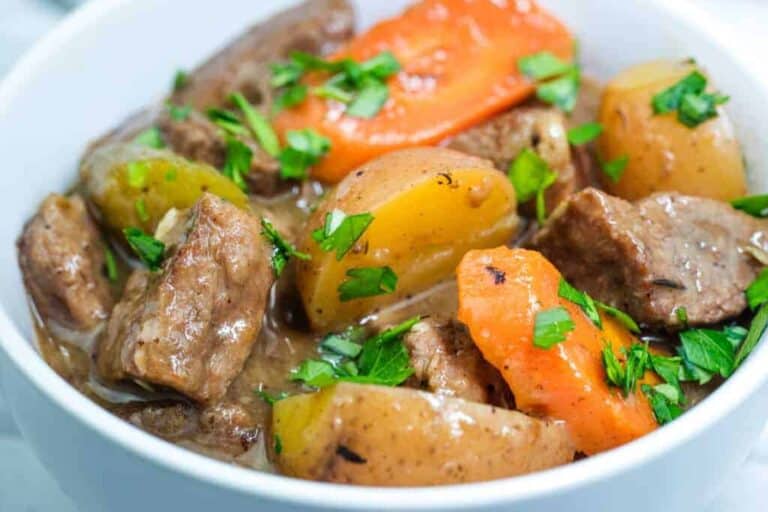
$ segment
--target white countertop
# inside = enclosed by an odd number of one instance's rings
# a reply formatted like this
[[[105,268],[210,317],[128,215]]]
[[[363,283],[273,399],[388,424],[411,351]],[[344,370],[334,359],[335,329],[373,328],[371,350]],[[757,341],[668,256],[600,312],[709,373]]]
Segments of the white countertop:
[[[76,508],[58,487],[20,438],[0,436],[0,512],[77,512]],[[64,4],[75,3],[71,0],[48,1],[44,0],[0,0],[0,78],[12,64],[19,54],[37,38],[51,27],[65,12]],[[768,428],[759,444],[738,473],[724,476],[728,481],[724,490],[706,512],[752,512],[768,510]],[[697,4],[709,10],[721,20],[735,26],[744,37],[745,48],[763,50],[768,47],[768,32],[764,29],[768,21],[768,0],[697,0]],[[768,67],[761,56],[754,61],[766,67],[765,71],[768,76]],[[0,432],[4,430],[0,424]]]

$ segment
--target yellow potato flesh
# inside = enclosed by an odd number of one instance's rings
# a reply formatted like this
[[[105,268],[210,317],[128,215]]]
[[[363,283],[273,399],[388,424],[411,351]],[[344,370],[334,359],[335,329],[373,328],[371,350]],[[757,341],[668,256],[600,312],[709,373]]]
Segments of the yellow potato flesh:
[[[449,150],[436,148],[419,148],[391,153],[367,164],[344,179],[309,220],[301,248],[311,254],[312,259],[299,264],[297,277],[299,288],[311,323],[317,329],[327,329],[344,325],[381,307],[423,290],[452,275],[459,260],[470,249],[492,247],[507,243],[515,233],[518,223],[514,190],[506,176],[491,167],[489,162]],[[338,208],[348,215],[370,212],[375,218],[355,246],[338,262],[335,252],[322,252],[310,233],[323,225],[326,213]],[[350,268],[389,266],[399,276],[395,293],[340,302],[337,289]]]
[[[597,142],[599,153],[603,161],[610,161],[626,155],[629,163],[617,184],[603,175],[603,183],[609,193],[630,200],[635,200],[660,191],[674,191],[684,194],[729,201],[746,193],[746,180],[741,151],[729,118],[723,107],[718,107],[718,116],[692,128],[678,121],[676,112],[654,115],[651,102],[654,95],[670,87],[697,68],[691,62],[654,61],[635,66],[620,73],[605,87],[598,119],[606,129]]]
[[[273,454],[280,472],[301,478],[331,482],[386,486],[407,485],[434,485],[487,480],[523,474],[567,463],[573,459],[574,449],[563,424],[535,419],[521,413],[411,389],[342,383],[313,394],[299,395],[278,401],[273,408],[273,434],[280,439],[281,451]]]
[[[233,182],[208,165],[190,162],[169,152],[156,150],[132,144],[118,144],[98,149],[84,161],[81,167],[81,175],[89,200],[98,207],[103,223],[116,231],[131,226],[140,227],[146,232],[152,233],[165,213],[172,208],[183,209],[193,206],[202,194],[207,191],[231,202],[241,208],[248,208],[248,198]],[[129,175],[129,165],[143,167],[140,173],[135,173],[132,181]],[[136,204],[142,201],[146,216],[141,216]],[[143,176],[140,181],[135,178],[139,175]]]

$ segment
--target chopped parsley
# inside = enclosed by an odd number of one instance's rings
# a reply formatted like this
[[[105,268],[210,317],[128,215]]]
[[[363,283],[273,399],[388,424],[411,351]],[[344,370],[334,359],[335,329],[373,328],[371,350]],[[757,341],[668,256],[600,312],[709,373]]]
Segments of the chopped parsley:
[[[675,388],[667,384],[660,384],[653,387],[647,384],[642,384],[641,389],[648,399],[657,422],[661,425],[671,422],[682,414],[682,410],[679,404],[682,397]]]
[[[751,352],[757,344],[765,331],[768,324],[768,304],[764,304],[760,308],[752,320],[747,333],[741,344],[737,347],[735,356],[734,365],[737,366],[741,364]]]
[[[258,390],[254,392],[270,406],[274,405],[278,401],[286,398],[290,395],[286,392],[282,391],[276,394],[272,395],[262,390]]]
[[[694,371],[701,384],[707,381],[715,374],[719,374],[725,378],[731,375],[735,367],[735,354],[734,349],[725,332],[711,329],[690,329],[680,333],[681,346],[680,352],[685,363],[701,371]]]
[[[281,438],[278,434],[274,434],[274,453],[278,455],[282,453],[282,448],[283,450]]]
[[[334,209],[333,211],[326,213],[325,219],[323,227],[317,229],[312,232],[312,237],[324,252],[336,251],[336,259],[340,261],[348,251],[352,248],[374,219],[373,215],[369,213],[363,213],[351,215],[347,215],[342,211],[338,209]]]
[[[131,161],[126,166],[126,179],[129,187],[133,188],[140,189],[146,186],[146,184],[149,172],[149,164],[145,161]]]
[[[156,271],[160,269],[164,258],[165,248],[165,244],[152,236],[145,233],[139,228],[135,227],[128,227],[123,230],[124,235],[129,245],[142,262],[152,271]]]
[[[628,155],[623,155],[611,161],[604,162],[600,161],[601,168],[605,175],[614,183],[618,183],[625,170],[629,160]]]
[[[175,74],[172,83],[172,88],[173,92],[177,92],[186,86],[189,80],[189,74],[184,70],[178,69]]]
[[[747,196],[733,200],[731,203],[734,208],[741,210],[755,217],[760,217],[760,218],[768,216],[768,194],[764,194],[758,195]]]
[[[606,342],[602,352],[602,357],[608,383],[621,389],[624,396],[627,396],[635,391],[637,384],[642,378],[647,370],[651,367],[651,355],[646,344],[636,343],[630,346],[629,349],[621,348],[621,351],[624,357],[623,365],[616,356],[610,343]]]
[[[533,343],[537,348],[548,349],[565,340],[567,333],[574,330],[575,325],[568,312],[563,306],[558,306],[549,309],[538,311],[535,317]]]
[[[177,121],[183,121],[187,119],[192,111],[191,107],[187,106],[179,106],[168,102],[167,106],[169,114],[172,120]]]
[[[222,169],[222,174],[228,178],[238,186],[242,191],[247,191],[247,185],[245,181],[244,176],[250,172],[253,154],[250,148],[244,143],[238,139],[227,135],[226,140],[226,156],[224,165]]]
[[[683,326],[687,326],[688,322],[687,308],[680,306],[676,308],[675,308],[674,312],[678,320]]]
[[[570,144],[576,146],[585,144],[595,139],[603,132],[604,128],[601,123],[593,122],[589,122],[572,128],[567,131],[567,138]]]
[[[240,136],[244,136],[248,135],[248,130],[242,123],[236,114],[228,110],[216,108],[209,108],[206,113],[209,119],[226,133],[231,135]]]
[[[302,180],[308,177],[308,168],[317,163],[330,149],[331,144],[329,139],[310,129],[288,131],[286,134],[287,146],[281,151],[278,157],[280,165],[280,174],[283,179],[293,179]]]
[[[272,157],[276,157],[280,152],[280,145],[277,135],[272,127],[266,117],[256,110],[241,93],[235,93],[230,96],[230,100],[242,111],[246,122],[256,140],[265,152]]]
[[[394,271],[388,266],[378,267],[350,268],[346,273],[347,279],[338,286],[339,300],[344,302],[356,299],[391,293],[395,291],[398,279]]]
[[[562,110],[569,113],[573,111],[576,103],[580,86],[580,71],[577,65],[563,61],[554,55],[546,51],[527,56],[518,60],[518,68],[522,74],[533,80],[537,81],[536,92],[539,100],[556,106]]]
[[[109,247],[105,247],[104,252],[105,268],[105,272],[108,278],[112,283],[117,282],[119,276],[118,269],[115,257],[113,252]]]
[[[557,180],[557,173],[551,170],[547,164],[536,152],[529,148],[524,148],[510,165],[508,172],[508,176],[515,189],[518,201],[525,202],[535,197],[537,218],[541,225],[546,219],[546,211],[544,197],[544,192]]]
[[[160,130],[156,127],[151,127],[140,133],[134,138],[133,142],[145,146],[156,149],[161,149],[166,148]]]
[[[652,102],[653,113],[657,115],[676,111],[678,121],[690,128],[694,127],[718,115],[716,107],[727,102],[729,97],[716,93],[706,93],[707,78],[699,70],[694,70],[672,86],[654,95]]]
[[[640,329],[637,323],[625,312],[619,309],[596,300],[596,303],[598,308],[614,318],[631,332],[636,333],[640,333]]]
[[[143,222],[147,222],[151,219],[147,211],[146,203],[143,197],[135,200],[135,210],[140,221]]]
[[[588,294],[577,289],[570,285],[566,280],[561,277],[558,288],[558,295],[563,298],[579,306],[594,325],[602,329],[602,322],[600,318],[596,303]]]
[[[262,229],[262,235],[272,244],[273,248],[271,259],[272,266],[276,277],[280,276],[290,258],[295,257],[302,260],[310,260],[310,255],[297,250],[295,246],[286,240],[266,217],[262,217],[261,221]]]
[[[299,82],[306,72],[314,71],[332,74],[323,84],[312,89],[311,93],[316,96],[335,100],[347,105],[345,114],[354,117],[369,118],[377,115],[389,97],[389,89],[386,80],[401,69],[399,62],[391,52],[385,51],[363,62],[357,62],[349,58],[336,61],[329,61],[304,52],[296,51],[291,53],[289,62],[272,64],[272,87],[283,89],[276,103],[276,109],[288,108],[300,104],[307,96],[307,87]]]
[[[417,316],[367,339],[362,340],[362,330],[353,328],[337,334],[330,334],[323,339],[319,346],[320,359],[309,359],[302,362],[291,374],[291,380],[303,382],[309,386],[321,388],[342,381],[391,386],[396,386],[402,383],[413,373],[408,352],[401,339],[421,318]]]

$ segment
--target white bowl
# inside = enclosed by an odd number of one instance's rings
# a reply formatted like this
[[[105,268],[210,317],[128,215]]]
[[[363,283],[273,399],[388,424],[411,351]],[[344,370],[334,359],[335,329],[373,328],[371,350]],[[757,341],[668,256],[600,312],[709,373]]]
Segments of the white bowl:
[[[768,344],[762,343],[738,372],[708,399],[670,425],[624,447],[567,466],[522,477],[468,485],[412,489],[378,489],[313,483],[239,468],[197,455],[151,436],[114,417],[78,393],[50,369],[35,352],[32,325],[16,261],[15,240],[23,224],[47,192],[64,189],[74,181],[76,162],[86,142],[166,90],[176,67],[190,67],[252,22],[284,7],[289,1],[218,0],[214,2],[181,0],[104,0],[88,4],[38,44],[0,86],[0,189],[7,193],[0,208],[0,276],[4,285],[0,293],[0,381],[21,432],[48,469],[83,511],[182,510],[186,511],[343,509],[438,510],[598,511],[699,510],[745,458],[768,414]],[[755,190],[768,190],[768,146],[759,141],[768,131],[768,89],[738,50],[727,45],[735,39],[689,4],[657,0],[544,0],[578,35],[587,72],[603,78],[634,62],[660,57],[697,57],[732,100],[727,107],[739,131]],[[402,8],[406,0],[357,1],[363,25]]]

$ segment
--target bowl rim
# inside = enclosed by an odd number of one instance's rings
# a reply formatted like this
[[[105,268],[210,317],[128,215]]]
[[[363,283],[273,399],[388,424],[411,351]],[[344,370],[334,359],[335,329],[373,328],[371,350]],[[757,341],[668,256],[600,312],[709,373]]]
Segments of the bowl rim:
[[[0,308],[0,345],[13,365],[45,396],[86,428],[149,463],[190,478],[255,498],[262,497],[298,506],[322,507],[331,505],[340,510],[353,510],[375,498],[378,508],[390,510],[458,509],[519,502],[551,494],[559,494],[628,471],[673,449],[727,416],[768,380],[768,373],[761,370],[768,366],[768,343],[766,334],[742,367],[707,399],[674,422],[626,445],[574,463],[527,475],[484,482],[432,487],[365,487],[308,481],[239,467],[198,454],[148,434],[106,411],[67,383],[47,365],[14,324],[4,308]],[[0,118],[22,91],[27,79],[39,73],[49,55],[61,44],[116,12],[131,0],[101,0],[87,3],[70,15],[25,53],[0,84]],[[744,75],[753,79],[759,86],[755,92],[768,104],[768,83],[742,55],[734,43],[739,37],[692,3],[660,0],[638,0],[683,28],[709,39]]]

